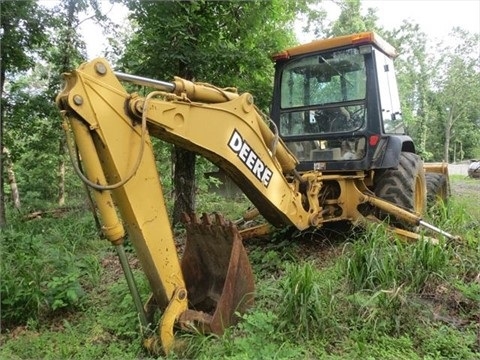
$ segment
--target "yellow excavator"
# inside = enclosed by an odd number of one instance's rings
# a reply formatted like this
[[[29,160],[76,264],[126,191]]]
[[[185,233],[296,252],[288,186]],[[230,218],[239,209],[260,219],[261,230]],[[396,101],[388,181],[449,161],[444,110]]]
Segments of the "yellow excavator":
[[[185,214],[187,241],[181,260],[176,248],[152,147],[151,136],[195,152],[214,163],[233,180],[255,206],[256,210],[274,227],[292,226],[300,230],[321,227],[330,222],[347,221],[358,224],[390,218],[392,230],[402,236],[420,238],[413,230],[420,225],[452,239],[449,234],[423,221],[421,216],[426,207],[427,187],[437,197],[444,198],[448,192],[448,176],[445,164],[423,164],[410,138],[404,134],[393,66],[394,49],[374,33],[368,32],[318,41],[288,49],[274,56],[276,71],[271,115],[267,117],[255,106],[252,95],[223,90],[211,85],[196,84],[177,77],[170,83],[113,71],[105,59],[95,59],[64,75],[66,85],[56,100],[62,114],[72,158],[76,150],[81,163],[73,164],[82,181],[90,187],[103,224],[103,232],[117,250],[142,326],[149,327],[157,310],[161,313],[157,334],[147,337],[144,342],[148,350],[169,352],[173,347],[175,328],[220,334],[237,320],[237,315],[253,305],[254,285],[252,271],[241,239],[265,232],[266,225],[239,231],[235,224],[218,215],[197,217],[193,214]],[[144,305],[138,292],[122,246],[127,233],[151,287],[152,295]],[[121,82],[131,82],[153,89],[145,96],[128,92]]]

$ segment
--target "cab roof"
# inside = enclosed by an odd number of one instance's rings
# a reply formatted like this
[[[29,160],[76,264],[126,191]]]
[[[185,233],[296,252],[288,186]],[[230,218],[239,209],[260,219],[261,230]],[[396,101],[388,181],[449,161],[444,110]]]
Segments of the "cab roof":
[[[299,55],[338,48],[350,45],[361,45],[370,44],[374,45],[387,55],[393,58],[397,56],[395,48],[388,43],[376,33],[372,32],[363,32],[354,34],[324,39],[316,40],[309,43],[289,48],[274,55],[272,57],[274,61],[284,60]]]

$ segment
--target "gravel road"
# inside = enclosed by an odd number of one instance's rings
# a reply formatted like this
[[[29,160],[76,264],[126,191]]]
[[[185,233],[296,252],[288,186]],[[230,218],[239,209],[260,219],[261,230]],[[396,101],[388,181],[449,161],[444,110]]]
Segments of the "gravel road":
[[[459,164],[449,164],[448,166],[448,170],[450,175],[462,175],[467,176],[468,174],[468,170],[469,164],[465,163],[461,163]]]

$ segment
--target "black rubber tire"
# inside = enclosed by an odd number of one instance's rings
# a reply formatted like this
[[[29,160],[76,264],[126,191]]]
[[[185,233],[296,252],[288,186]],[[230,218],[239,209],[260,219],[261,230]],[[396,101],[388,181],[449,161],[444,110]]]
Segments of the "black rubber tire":
[[[395,169],[387,169],[374,178],[374,191],[376,196],[382,199],[390,202],[398,206],[421,215],[426,211],[426,188],[425,175],[423,167],[423,162],[419,156],[413,153],[405,152],[401,152],[398,167]],[[395,219],[391,219],[391,225],[411,230],[416,227]],[[382,212],[378,212],[379,219],[387,219],[388,215]]]
[[[440,202],[446,203],[449,195],[449,189],[447,177],[441,173],[428,173],[428,171],[425,175],[426,182],[427,200],[427,204],[428,208],[433,206]]]

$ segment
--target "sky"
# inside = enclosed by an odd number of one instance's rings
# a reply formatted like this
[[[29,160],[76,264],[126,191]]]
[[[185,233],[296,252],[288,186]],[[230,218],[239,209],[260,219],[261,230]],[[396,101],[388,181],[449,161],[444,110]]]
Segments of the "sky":
[[[404,20],[410,20],[419,24],[422,31],[433,41],[439,40],[448,35],[452,28],[458,26],[463,28],[472,33],[480,33],[480,0],[361,0],[362,10],[366,13],[367,8],[374,8],[378,17],[378,23],[383,27],[388,30],[399,27]],[[332,21],[336,19],[341,11],[331,1],[325,0],[321,3],[327,11],[329,20]],[[302,35],[301,40],[306,42],[314,40],[311,35]]]
[[[446,36],[454,26],[459,26],[473,33],[480,32],[480,0],[374,0],[362,0],[363,7],[378,8],[379,23],[388,28],[398,27],[403,21],[403,19],[411,19],[419,24],[424,32],[432,36]]]
[[[480,33],[480,0],[362,0],[362,7],[365,12],[367,8],[376,8],[379,24],[388,30],[399,27],[405,19],[418,23],[422,31],[426,33],[433,43],[446,37],[453,27],[458,26],[463,28],[472,33]],[[107,43],[102,31],[90,21],[86,21],[81,27],[87,43],[87,50],[89,59],[100,56]],[[113,20],[121,23],[127,14],[120,4],[113,6],[107,1],[103,1],[104,11],[111,10],[110,14]],[[328,12],[330,22],[338,17],[340,11],[332,1],[324,0],[321,4]],[[314,35],[299,34],[299,42],[308,42],[314,40]],[[47,0],[44,2],[54,3],[54,0]]]

